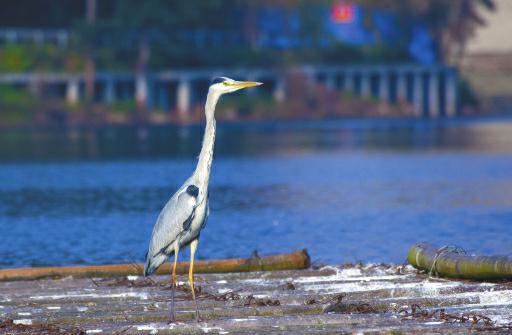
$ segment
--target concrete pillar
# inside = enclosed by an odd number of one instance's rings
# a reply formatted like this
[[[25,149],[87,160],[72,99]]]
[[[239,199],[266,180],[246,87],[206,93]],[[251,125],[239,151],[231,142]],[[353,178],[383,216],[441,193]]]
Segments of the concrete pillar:
[[[362,72],[361,73],[361,91],[360,93],[362,97],[370,97],[371,95],[371,73],[369,72],[364,71]]]
[[[18,38],[17,39],[17,35],[16,31],[12,30],[8,30],[6,34],[6,38],[8,43],[16,43]]]
[[[446,115],[450,117],[456,115],[457,111],[457,81],[456,74],[452,71],[447,71],[445,79],[445,111]]]
[[[355,73],[352,71],[346,71],[344,74],[344,91],[350,93],[355,93]]]
[[[68,43],[68,35],[67,33],[63,31],[59,31],[57,35],[57,42],[59,47],[63,47],[63,48],[67,47]]]
[[[106,82],[105,83],[105,92],[104,94],[105,98],[105,102],[110,105],[111,104],[116,101],[115,92],[115,83],[113,78],[107,78]]]
[[[148,90],[148,82],[146,77],[142,75],[138,75],[136,78],[135,89],[135,98],[138,106],[141,107],[145,107],[147,106]]]
[[[428,113],[430,117],[438,117],[440,113],[439,102],[439,73],[436,71],[431,71],[429,74],[429,109]]]
[[[335,74],[331,74],[327,73],[326,72],[325,83],[326,88],[333,91],[336,90],[336,79]]]
[[[422,72],[417,72],[414,74],[413,83],[413,107],[414,115],[417,116],[422,116],[423,114],[423,77]]]
[[[35,73],[28,78],[28,88],[30,93],[35,96],[39,96],[40,97],[42,93],[42,89],[44,84],[44,80],[40,74]]]
[[[78,103],[79,97],[79,80],[75,78],[72,78],[74,79],[70,79],[67,83],[66,90],[66,100],[68,104],[75,105]]]
[[[378,96],[381,101],[385,101],[389,102],[390,100],[390,91],[389,78],[389,74],[388,72],[383,70],[379,72]]]
[[[191,106],[191,82],[187,79],[183,78],[178,82],[177,91],[177,108],[179,115],[180,119],[187,119]]]
[[[407,74],[403,71],[398,71],[396,75],[396,83],[397,101],[400,102],[405,102],[407,99]]]
[[[44,36],[43,32],[39,30],[37,30],[32,33],[32,37],[36,45],[42,45],[44,42],[45,37]]]
[[[273,95],[275,100],[279,102],[283,102],[286,98],[285,80],[279,76],[280,77],[276,77],[275,81],[275,85]]]
[[[307,87],[311,88],[312,87],[318,82],[313,68],[309,67],[303,69],[303,75],[304,75]]]

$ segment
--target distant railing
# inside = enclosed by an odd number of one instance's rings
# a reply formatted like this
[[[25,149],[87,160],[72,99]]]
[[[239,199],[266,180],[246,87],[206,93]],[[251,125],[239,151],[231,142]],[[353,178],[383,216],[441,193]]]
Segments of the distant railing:
[[[403,65],[354,65],[332,66],[303,66],[287,70],[271,69],[223,69],[162,71],[142,76],[138,76],[132,73],[98,73],[95,78],[95,101],[110,104],[122,100],[133,99],[146,104],[149,109],[176,110],[185,116],[190,112],[193,103],[203,99],[209,80],[213,77],[227,75],[235,78],[264,81],[271,88],[274,98],[281,101],[286,98],[285,76],[287,71],[300,71],[307,79],[321,83],[331,90],[349,92],[362,97],[374,97],[382,101],[391,103],[408,102],[413,106],[412,113],[416,116],[438,117],[443,116],[454,116],[457,112],[457,73],[453,68],[442,66]],[[0,83],[28,87],[36,83],[54,88],[55,95],[66,100],[71,104],[77,104],[84,96],[84,78],[83,74],[25,73],[23,74],[0,74]]]
[[[18,28],[4,28],[0,30],[0,43],[6,43],[13,44],[22,43],[49,44],[54,44],[60,47],[67,47],[70,37],[70,33],[64,29],[40,29]]]

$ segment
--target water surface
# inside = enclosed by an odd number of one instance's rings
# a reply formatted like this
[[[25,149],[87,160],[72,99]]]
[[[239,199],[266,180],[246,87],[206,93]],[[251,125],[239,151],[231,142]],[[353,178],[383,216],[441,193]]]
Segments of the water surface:
[[[219,124],[216,153],[211,180],[211,216],[200,240],[198,256],[204,259],[249,256],[256,248],[261,255],[307,248],[314,260],[330,263],[361,261],[370,262],[403,262],[409,247],[417,241],[427,241],[438,245],[457,244],[473,252],[512,254],[512,122],[505,120],[448,121],[396,120],[341,120],[263,123],[257,124]],[[188,127],[108,128],[34,131],[19,130],[0,133],[0,195],[0,267],[113,263],[142,261],[154,221],[168,198],[193,170],[201,140],[201,126]]]

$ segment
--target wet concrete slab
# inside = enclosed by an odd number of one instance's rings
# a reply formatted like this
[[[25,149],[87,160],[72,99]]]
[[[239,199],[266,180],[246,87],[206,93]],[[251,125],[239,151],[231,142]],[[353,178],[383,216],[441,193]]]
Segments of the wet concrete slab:
[[[410,267],[383,265],[356,265],[343,267],[329,266],[314,269],[281,271],[213,274],[197,274],[196,280],[199,307],[203,321],[194,322],[194,305],[184,276],[179,276],[180,284],[176,294],[177,324],[168,324],[171,293],[168,276],[157,276],[150,279],[134,276],[111,278],[71,278],[0,282],[0,318],[5,327],[0,324],[0,332],[22,333],[31,327],[51,326],[53,333],[80,332],[87,334],[113,333],[120,334],[288,334],[372,333],[377,332],[399,333],[464,334],[471,332],[512,333],[512,283],[487,283],[429,278]]]

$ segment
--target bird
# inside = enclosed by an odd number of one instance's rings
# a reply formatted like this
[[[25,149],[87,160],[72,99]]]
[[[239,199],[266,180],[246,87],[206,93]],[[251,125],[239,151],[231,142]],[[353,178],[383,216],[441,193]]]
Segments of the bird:
[[[209,183],[211,167],[213,158],[216,129],[215,108],[222,94],[231,93],[246,88],[258,86],[263,83],[252,81],[239,81],[224,77],[218,77],[211,81],[208,91],[205,106],[206,123],[202,145],[195,170],[167,202],[161,211],[153,228],[145,259],[144,276],[148,276],[154,273],[170,256],[174,256],[171,277],[171,285],[172,293],[171,298],[170,323],[176,323],[174,300],[176,285],[176,268],[179,251],[190,245],[190,264],[188,277],[190,289],[195,306],[195,319],[199,322],[200,316],[195,295],[193,270],[194,266],[194,258],[198,245],[200,234],[206,223],[209,215]]]

